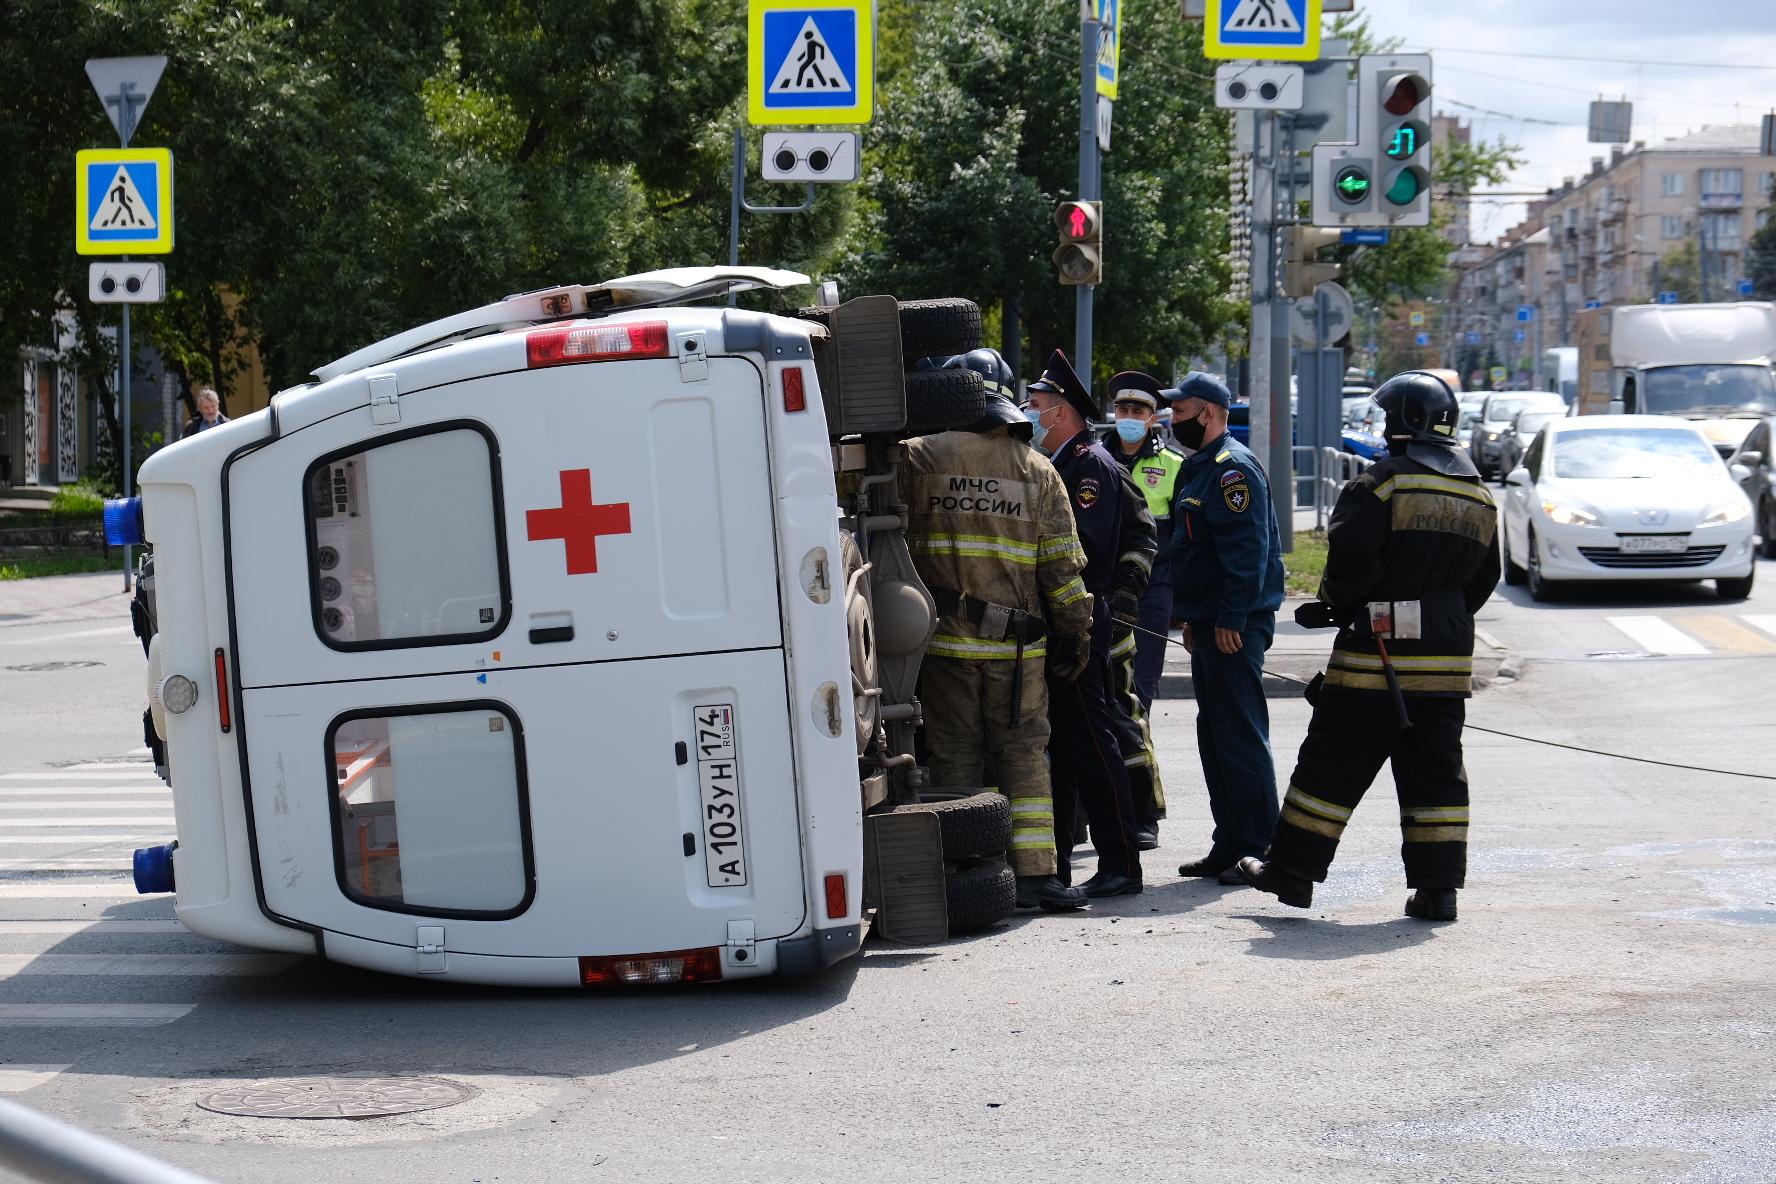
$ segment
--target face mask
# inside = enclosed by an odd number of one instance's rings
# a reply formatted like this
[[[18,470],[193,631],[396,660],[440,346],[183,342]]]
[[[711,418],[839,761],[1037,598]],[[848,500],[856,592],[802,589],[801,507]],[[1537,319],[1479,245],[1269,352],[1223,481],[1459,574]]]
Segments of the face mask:
[[[1173,422],[1172,429],[1175,439],[1184,447],[1193,451],[1199,451],[1205,442],[1206,426],[1198,419],[1192,419]]]
[[[1045,451],[1042,446],[1049,430],[1041,423],[1042,413],[1033,407],[1027,407],[1023,410],[1032,427],[1031,446],[1040,451]]]
[[[1118,435],[1125,443],[1135,443],[1145,438],[1148,432],[1148,425],[1141,420],[1130,418],[1116,419],[1115,426]]]

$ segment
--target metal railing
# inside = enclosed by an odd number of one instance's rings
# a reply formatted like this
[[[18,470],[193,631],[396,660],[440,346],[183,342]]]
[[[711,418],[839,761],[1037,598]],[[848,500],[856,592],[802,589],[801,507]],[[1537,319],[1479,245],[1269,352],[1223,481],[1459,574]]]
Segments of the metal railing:
[[[208,1180],[102,1137],[8,1101],[0,1100],[0,1166],[44,1184],[215,1184]]]
[[[1315,530],[1322,530],[1344,484],[1365,470],[1372,462],[1334,447],[1292,446],[1294,470],[1298,485],[1303,482],[1310,484],[1310,499],[1315,513]]]

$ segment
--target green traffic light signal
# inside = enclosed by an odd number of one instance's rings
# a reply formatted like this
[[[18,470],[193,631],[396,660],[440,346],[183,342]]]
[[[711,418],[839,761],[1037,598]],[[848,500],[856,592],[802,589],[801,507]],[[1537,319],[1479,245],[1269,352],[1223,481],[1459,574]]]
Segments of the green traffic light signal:
[[[1385,198],[1390,204],[1402,206],[1409,205],[1416,200],[1424,188],[1424,180],[1418,169],[1409,167],[1400,170],[1391,180],[1385,194]]]
[[[1334,182],[1335,191],[1342,200],[1354,204],[1362,201],[1368,196],[1371,186],[1371,181],[1366,171],[1354,166],[1347,166],[1339,171]]]

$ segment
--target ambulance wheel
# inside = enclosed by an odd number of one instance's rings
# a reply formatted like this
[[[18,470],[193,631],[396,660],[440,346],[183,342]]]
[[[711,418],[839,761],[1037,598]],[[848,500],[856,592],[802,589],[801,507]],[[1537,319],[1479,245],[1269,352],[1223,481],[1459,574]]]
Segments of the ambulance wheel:
[[[1011,814],[1009,799],[997,792],[966,789],[946,790],[939,789],[920,792],[918,803],[902,806],[901,810],[930,812],[939,816],[943,855],[946,862],[1001,856],[1008,849],[1011,832]]]
[[[1013,913],[1016,901],[1016,880],[1011,868],[1002,860],[997,859],[973,864],[948,873],[946,880],[949,931],[952,936],[978,931],[1004,919]]]
[[[917,359],[933,356],[945,357],[969,352],[980,347],[982,342],[982,321],[980,309],[973,301],[959,298],[899,301],[903,359],[910,367]]]
[[[986,413],[986,395],[981,375],[971,370],[947,369],[916,372],[905,375],[907,418],[904,434],[909,437],[965,428],[981,419]]]

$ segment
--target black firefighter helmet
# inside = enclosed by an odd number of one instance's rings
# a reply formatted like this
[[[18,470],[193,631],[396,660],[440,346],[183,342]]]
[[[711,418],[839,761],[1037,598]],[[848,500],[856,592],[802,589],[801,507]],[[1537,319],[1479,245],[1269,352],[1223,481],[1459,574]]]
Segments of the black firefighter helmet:
[[[1477,473],[1466,451],[1459,447],[1458,427],[1460,416],[1459,398],[1440,376],[1421,371],[1406,371],[1386,380],[1372,397],[1386,414],[1385,434],[1393,455],[1404,455],[1436,471],[1453,476],[1471,476]]]

